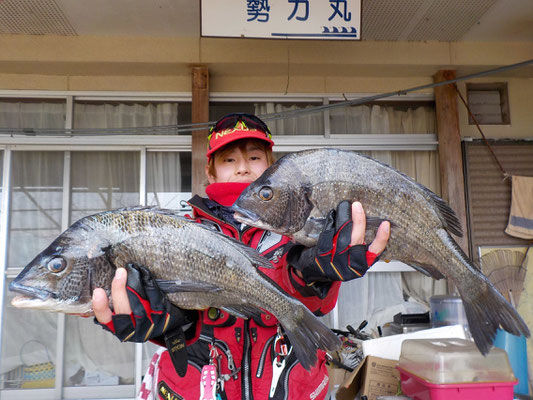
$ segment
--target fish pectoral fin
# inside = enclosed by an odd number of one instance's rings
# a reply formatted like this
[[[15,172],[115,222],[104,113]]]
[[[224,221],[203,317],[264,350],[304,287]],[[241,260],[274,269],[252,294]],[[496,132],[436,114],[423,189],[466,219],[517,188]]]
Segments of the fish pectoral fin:
[[[429,266],[421,265],[412,263],[408,263],[409,265],[419,272],[427,276],[438,280],[447,278],[442,273],[433,267]]]
[[[221,308],[230,314],[238,318],[247,319],[251,317],[259,317],[264,312],[260,309],[251,305],[238,304],[236,305],[227,305]]]
[[[397,225],[393,222],[387,219],[378,217],[370,216],[366,216],[366,225],[367,229],[371,228],[375,228],[376,229],[380,226],[382,222],[387,221],[389,221],[392,228],[397,227]]]
[[[200,228],[209,230],[211,235],[216,235],[220,241],[224,241],[230,246],[237,249],[238,252],[242,254],[256,267],[260,267],[268,269],[272,269],[276,268],[270,263],[270,261],[257,252],[257,250],[233,238],[219,232],[216,232],[211,230],[205,226],[198,224]],[[211,257],[213,257],[212,255],[206,254]]]
[[[190,292],[219,292],[223,290],[223,289],[217,286],[209,284],[198,282],[185,282],[177,280],[165,280],[157,279],[156,281],[159,287],[163,293]]]

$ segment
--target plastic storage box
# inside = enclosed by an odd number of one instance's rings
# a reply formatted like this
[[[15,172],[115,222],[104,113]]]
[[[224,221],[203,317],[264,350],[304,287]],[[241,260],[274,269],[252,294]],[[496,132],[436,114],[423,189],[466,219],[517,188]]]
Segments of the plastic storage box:
[[[447,295],[437,295],[430,297],[430,319],[432,327],[438,327],[442,326],[460,324],[468,328],[468,324],[462,300],[459,296]]]
[[[401,387],[404,394],[416,400],[500,400],[513,399],[513,387],[517,382],[510,365],[506,353],[501,349],[493,348],[489,354],[484,357],[472,341],[460,339],[413,339],[403,341],[398,368],[400,372]]]

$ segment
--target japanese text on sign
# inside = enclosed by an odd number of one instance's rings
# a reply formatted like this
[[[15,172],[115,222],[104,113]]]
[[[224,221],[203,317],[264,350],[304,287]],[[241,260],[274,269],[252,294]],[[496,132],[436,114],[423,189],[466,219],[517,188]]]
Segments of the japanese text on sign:
[[[269,38],[324,39],[360,40],[361,0],[316,0],[312,2],[308,0],[202,0],[202,36]]]

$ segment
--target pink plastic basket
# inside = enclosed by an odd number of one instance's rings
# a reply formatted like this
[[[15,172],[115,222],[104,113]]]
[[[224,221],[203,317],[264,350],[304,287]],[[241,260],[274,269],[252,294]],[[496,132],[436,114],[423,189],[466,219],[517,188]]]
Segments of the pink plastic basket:
[[[507,382],[488,382],[474,383],[452,384],[433,384],[397,366],[400,373],[400,377],[402,392],[414,400],[513,400],[513,388],[518,382],[518,380]]]

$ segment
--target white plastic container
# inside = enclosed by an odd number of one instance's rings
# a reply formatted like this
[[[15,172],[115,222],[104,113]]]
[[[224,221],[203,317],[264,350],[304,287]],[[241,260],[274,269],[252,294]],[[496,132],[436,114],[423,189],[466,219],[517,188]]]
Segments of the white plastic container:
[[[370,355],[382,358],[394,360],[399,360],[402,342],[407,339],[426,338],[457,338],[466,339],[466,335],[464,327],[461,325],[455,325],[451,326],[444,326],[426,330],[422,330],[404,334],[392,335],[369,340],[365,340],[361,342],[364,356]]]
[[[409,339],[403,341],[399,363],[399,367],[419,377],[428,382],[438,384],[448,384],[516,381],[505,350],[493,348],[489,354],[483,356],[472,341],[460,339]]]

